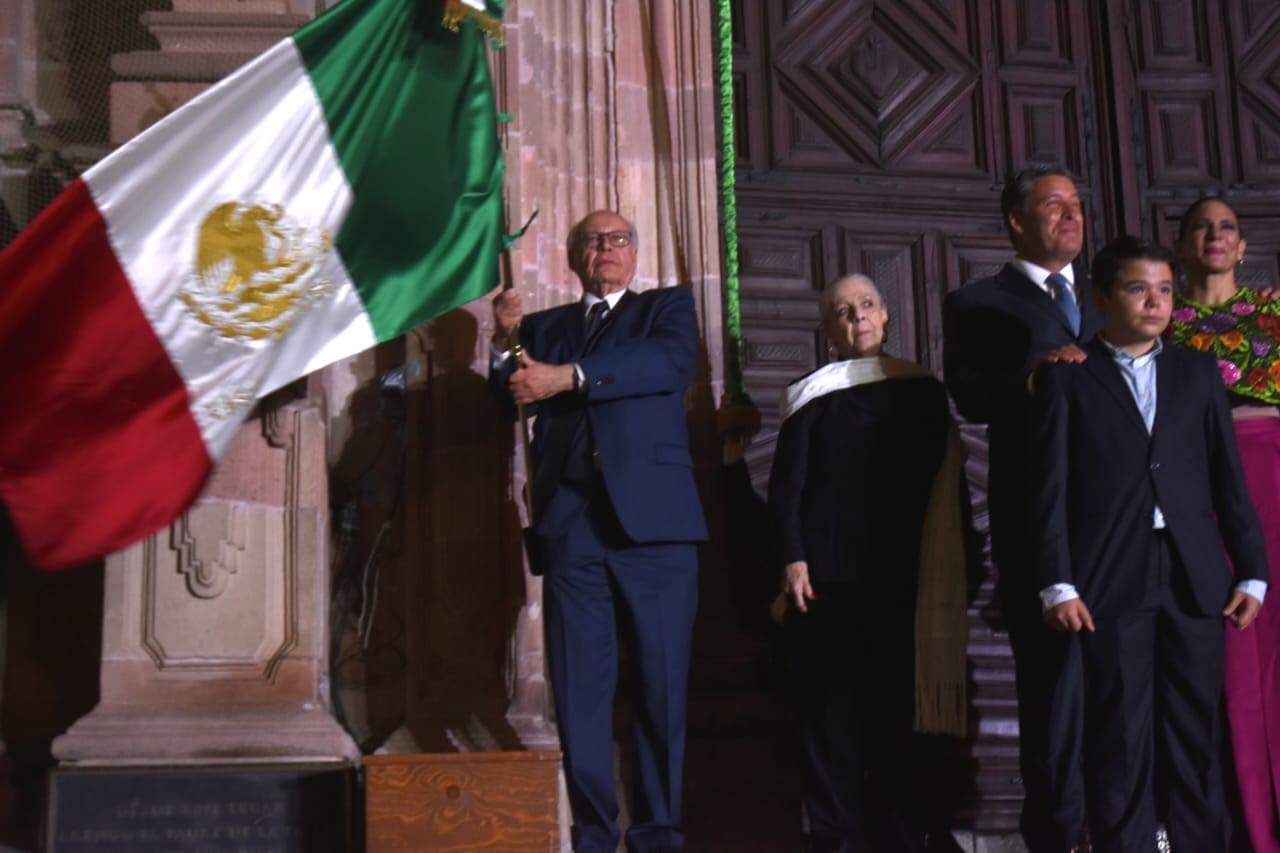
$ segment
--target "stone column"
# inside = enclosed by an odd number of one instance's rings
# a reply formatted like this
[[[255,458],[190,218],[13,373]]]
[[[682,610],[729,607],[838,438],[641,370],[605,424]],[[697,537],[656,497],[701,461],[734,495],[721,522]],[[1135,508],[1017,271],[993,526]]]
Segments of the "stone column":
[[[324,426],[316,407],[299,401],[250,422],[240,431],[198,503],[169,529],[108,559],[105,580],[100,704],[54,743],[54,756],[67,763],[94,764],[355,760],[360,751],[328,712],[328,503]]]
[[[325,426],[321,409],[305,401],[264,407],[263,414],[245,425],[217,467],[200,501],[167,530],[108,559],[105,580],[100,704],[54,743],[55,757],[73,763],[167,763],[357,759],[360,751],[328,711],[329,502]],[[158,41],[161,49],[112,56],[110,138],[122,143],[306,22],[320,5],[316,0],[174,0],[172,11],[146,11],[140,20]]]

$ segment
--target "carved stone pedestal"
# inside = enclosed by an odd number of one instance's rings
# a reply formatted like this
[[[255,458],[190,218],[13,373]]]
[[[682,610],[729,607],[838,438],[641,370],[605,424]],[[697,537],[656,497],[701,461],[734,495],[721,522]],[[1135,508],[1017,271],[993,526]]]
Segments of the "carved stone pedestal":
[[[62,761],[82,764],[279,762],[358,759],[358,748],[327,710],[328,511],[324,431],[318,411],[300,402],[244,426],[219,466],[201,501],[167,530],[107,560],[105,580],[100,704],[54,743],[53,754]]]
[[[179,2],[173,11],[153,11],[142,13],[141,24],[159,41],[160,50],[123,53],[111,57],[111,68],[118,79],[111,84],[111,142],[118,144],[126,141],[284,38],[311,19],[309,15],[283,8],[289,4],[268,2],[225,4],[211,0]]]
[[[360,753],[349,736],[323,707],[285,706],[255,708],[234,705],[227,708],[113,708],[100,706],[54,742],[54,753],[60,760],[81,765],[202,764],[230,764],[272,762],[313,762],[323,760],[356,760]]]

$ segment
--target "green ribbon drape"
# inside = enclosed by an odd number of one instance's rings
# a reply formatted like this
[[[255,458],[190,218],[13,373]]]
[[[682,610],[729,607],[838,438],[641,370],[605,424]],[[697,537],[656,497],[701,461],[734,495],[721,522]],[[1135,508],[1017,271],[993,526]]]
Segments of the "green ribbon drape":
[[[742,338],[741,329],[735,179],[736,152],[734,119],[733,42],[730,0],[718,0],[717,78],[719,101],[720,138],[721,145],[719,190],[724,242],[724,283],[727,354],[728,358],[726,382],[730,397],[734,402],[749,403],[742,376]]]

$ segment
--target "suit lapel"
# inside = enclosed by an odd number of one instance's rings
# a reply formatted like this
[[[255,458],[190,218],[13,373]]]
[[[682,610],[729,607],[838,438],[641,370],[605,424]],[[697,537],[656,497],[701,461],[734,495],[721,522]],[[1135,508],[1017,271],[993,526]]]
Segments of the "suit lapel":
[[[558,340],[563,341],[571,358],[582,350],[584,333],[585,312],[581,301],[566,306],[556,321],[557,329],[555,334],[550,336],[550,340]]]
[[[1181,378],[1174,354],[1170,352],[1171,346],[1166,342],[1164,349],[1156,358],[1156,409],[1152,432],[1153,438],[1160,435],[1162,424],[1166,424],[1177,410],[1177,401],[1184,383],[1177,381]]]
[[[1082,366],[1115,398],[1117,403],[1128,415],[1132,423],[1141,431],[1144,436],[1148,435],[1147,427],[1131,391],[1123,379],[1111,353],[1096,337],[1086,348],[1088,357]],[[1157,417],[1160,408],[1157,396]],[[1161,391],[1158,385],[1157,394]]]
[[[1072,338],[1077,337],[1062,312],[1047,293],[1030,280],[1024,273],[1012,264],[1006,264],[997,277],[997,281],[1004,290],[1029,308],[1045,316],[1045,318],[1057,324]]]

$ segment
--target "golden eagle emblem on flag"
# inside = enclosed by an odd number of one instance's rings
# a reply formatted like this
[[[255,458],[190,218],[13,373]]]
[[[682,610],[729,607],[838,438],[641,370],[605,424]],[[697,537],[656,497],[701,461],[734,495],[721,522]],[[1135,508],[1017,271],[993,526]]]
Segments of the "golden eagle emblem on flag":
[[[249,341],[259,341],[282,337],[300,313],[329,294],[333,288],[332,282],[316,279],[315,273],[322,258],[332,247],[332,236],[323,228],[308,228],[291,221],[282,205],[231,201],[217,205],[205,216],[198,230],[194,274],[180,298],[199,321],[213,328],[221,337]]]

